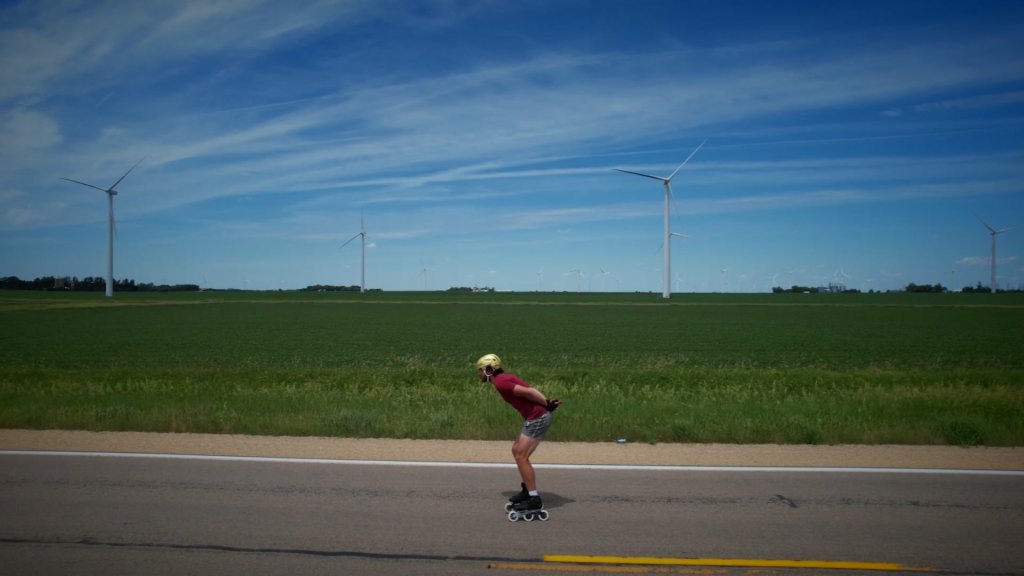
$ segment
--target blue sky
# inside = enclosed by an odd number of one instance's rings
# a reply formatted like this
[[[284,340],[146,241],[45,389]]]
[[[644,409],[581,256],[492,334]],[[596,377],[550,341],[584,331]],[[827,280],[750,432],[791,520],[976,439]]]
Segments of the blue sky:
[[[61,176],[108,187],[141,158],[146,158],[118,187],[114,276],[156,283],[193,283],[212,288],[289,289],[315,284],[359,285],[359,239],[343,247],[366,218],[366,287],[393,291],[488,285],[500,290],[661,291],[663,190],[659,182],[612,171],[619,168],[667,176],[706,138],[706,144],[673,180],[672,227],[672,271],[673,292],[768,291],[772,285],[821,285],[837,279],[854,288],[885,291],[909,284],[988,285],[990,236],[975,214],[999,228],[1024,225],[1024,3],[1007,0],[855,2],[610,1],[160,1],[6,2],[0,9],[0,276],[105,275],[107,200],[102,192],[67,182]],[[1024,287],[1024,228],[998,236],[999,287]]]

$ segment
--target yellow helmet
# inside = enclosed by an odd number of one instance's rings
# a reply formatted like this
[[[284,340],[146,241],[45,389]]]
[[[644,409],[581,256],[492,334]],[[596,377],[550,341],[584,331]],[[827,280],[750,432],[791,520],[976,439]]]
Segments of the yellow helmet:
[[[501,368],[501,360],[496,354],[486,354],[478,359],[476,363],[477,369],[485,369],[489,367],[494,370],[497,370]]]

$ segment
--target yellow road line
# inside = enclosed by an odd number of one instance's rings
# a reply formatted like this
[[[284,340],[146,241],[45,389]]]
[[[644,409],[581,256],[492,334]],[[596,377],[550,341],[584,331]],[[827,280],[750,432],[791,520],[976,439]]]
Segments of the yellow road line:
[[[895,563],[834,561],[741,559],[633,557],[562,555],[545,555],[542,561],[554,563],[622,565],[671,566],[732,567],[767,568],[802,568],[857,571],[922,572],[934,571],[930,568],[910,567]]]
[[[590,573],[635,574],[676,574],[694,576],[718,576],[726,574],[726,570],[718,568],[633,566],[583,565],[574,564],[528,563],[499,562],[488,565],[489,569],[528,571]],[[763,572],[759,576],[766,576]]]

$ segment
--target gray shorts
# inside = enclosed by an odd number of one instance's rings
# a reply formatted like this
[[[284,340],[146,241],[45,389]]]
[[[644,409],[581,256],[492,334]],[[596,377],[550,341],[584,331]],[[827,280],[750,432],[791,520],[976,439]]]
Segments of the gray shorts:
[[[552,412],[547,412],[541,417],[531,420],[526,420],[522,430],[522,434],[538,440],[543,440],[547,433],[552,423]]]

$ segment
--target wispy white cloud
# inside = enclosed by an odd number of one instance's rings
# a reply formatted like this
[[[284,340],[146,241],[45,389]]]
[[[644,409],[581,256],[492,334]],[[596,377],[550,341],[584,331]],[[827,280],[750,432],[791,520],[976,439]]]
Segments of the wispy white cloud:
[[[679,54],[659,54],[640,64],[621,55],[587,56],[550,56],[448,76],[380,86],[342,86],[332,99],[253,123],[245,129],[224,133],[215,121],[204,131],[220,133],[164,155],[170,161],[224,150],[230,153],[276,151],[287,145],[276,140],[295,136],[294,147],[316,143],[324,133],[337,130],[333,136],[373,134],[369,147],[343,147],[341,158],[371,158],[382,150],[391,150],[392,164],[425,162],[446,157],[490,158],[521,154],[540,145],[552,151],[568,152],[571,144],[605,138],[610,142],[622,141],[622,135],[641,132],[663,139],[669,126],[673,132],[710,121],[719,121],[897,95],[942,85],[954,85],[985,76],[984,53],[958,57],[975,65],[959,67],[960,76],[919,74],[921,61],[945,55],[930,53],[891,59],[884,70],[878,70],[876,57],[855,55],[799,69],[787,68],[785,63],[753,69],[733,61],[716,72],[695,68],[695,58],[679,59]],[[189,118],[171,118],[168,122],[178,123]],[[197,126],[208,120],[197,118]]]
[[[969,256],[957,260],[954,264],[957,266],[991,266],[991,257],[987,256]],[[1006,257],[996,257],[997,265],[1010,264],[1017,261],[1017,256],[1008,256]]]
[[[998,106],[1007,106],[1024,102],[1024,91],[1012,91],[946,100],[921,104],[914,107],[915,111],[926,112],[956,110],[972,110],[983,109]]]
[[[5,10],[7,24],[0,31],[0,100],[17,96],[31,96],[60,87],[65,82],[84,83],[91,87],[116,85],[125,80],[117,71],[125,74],[159,70],[168,64],[214,54],[264,52],[296,34],[316,32],[326,26],[354,25],[390,10],[386,2],[359,2],[309,1],[296,6],[270,1],[179,2],[172,0],[156,0],[142,4],[127,4],[113,0],[97,0],[83,3],[20,3]]]
[[[52,147],[60,143],[62,139],[57,123],[49,116],[42,113],[20,108],[6,110],[0,118],[0,152],[9,154],[20,149],[44,149]]]

